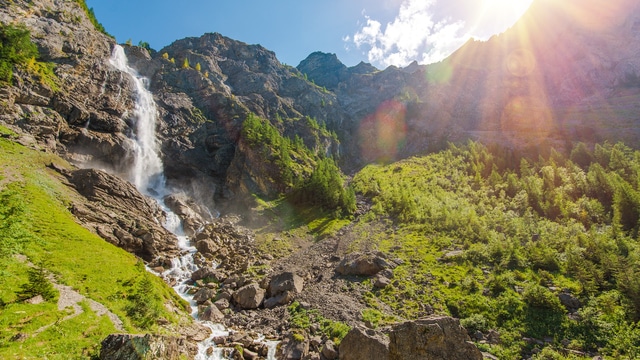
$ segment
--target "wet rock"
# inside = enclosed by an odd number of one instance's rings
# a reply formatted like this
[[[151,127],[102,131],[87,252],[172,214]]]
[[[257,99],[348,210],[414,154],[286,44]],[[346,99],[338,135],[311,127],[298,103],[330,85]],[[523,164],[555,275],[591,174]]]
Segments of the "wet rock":
[[[339,356],[340,360],[366,360],[375,359],[384,360],[389,359],[389,341],[388,336],[370,329],[364,330],[357,327],[351,330],[340,343],[339,350]]]
[[[244,286],[233,293],[233,298],[234,302],[239,308],[244,309],[255,309],[259,307],[262,303],[264,299],[265,295],[265,290],[259,287],[259,284],[253,283],[248,285]]]
[[[183,222],[183,226],[186,236],[194,236],[200,228],[202,228],[207,221],[202,216],[208,212],[203,207],[197,204],[194,200],[183,194],[174,194],[167,196],[163,199],[165,204],[177,215],[178,215]]]
[[[378,254],[370,253],[353,253],[346,256],[337,266],[336,270],[339,274],[344,275],[372,276],[385,269],[393,268],[397,265],[388,261]]]
[[[154,335],[150,335],[112,334],[102,341],[100,355],[100,360],[147,360],[182,359],[186,353],[193,357],[197,351],[197,346],[188,342],[183,338]]]
[[[475,345],[471,342],[466,330],[460,325],[459,320],[444,316],[437,316],[395,325],[389,335],[389,360],[398,360],[439,359],[446,360],[482,360],[482,354]]]

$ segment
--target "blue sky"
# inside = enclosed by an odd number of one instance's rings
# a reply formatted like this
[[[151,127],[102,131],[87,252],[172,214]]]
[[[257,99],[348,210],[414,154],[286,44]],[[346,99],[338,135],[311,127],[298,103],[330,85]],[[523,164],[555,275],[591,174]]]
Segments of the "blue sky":
[[[295,66],[314,51],[336,53],[339,59],[349,67],[362,61],[369,62],[379,68],[385,68],[389,65],[404,66],[414,60],[423,63],[438,61],[448,55],[471,37],[485,39],[510,27],[527,8],[532,0],[326,0],[320,1],[296,0],[238,0],[230,1],[194,0],[187,2],[163,0],[86,0],[88,6],[93,8],[98,19],[119,43],[131,39],[135,45],[140,41],[145,41],[158,50],[176,40],[190,36],[199,36],[207,32],[218,32],[225,36],[251,44],[259,44],[275,52],[281,62]]]

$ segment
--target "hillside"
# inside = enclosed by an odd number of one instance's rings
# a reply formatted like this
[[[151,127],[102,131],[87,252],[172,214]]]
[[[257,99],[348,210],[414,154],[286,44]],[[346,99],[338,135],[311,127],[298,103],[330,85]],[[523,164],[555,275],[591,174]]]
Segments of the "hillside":
[[[82,0],[0,1],[0,264],[0,358],[126,358],[126,352],[142,348],[150,358],[364,359],[369,358],[410,359],[426,350],[436,358],[542,359],[633,358],[640,356],[639,297],[640,164],[638,114],[640,59],[640,6],[633,1],[537,0],[513,28],[484,42],[471,40],[441,63],[380,70],[366,63],[346,68],[335,55],[315,52],[295,68],[280,63],[273,51],[213,33],[178,40],[159,51],[114,42]]]

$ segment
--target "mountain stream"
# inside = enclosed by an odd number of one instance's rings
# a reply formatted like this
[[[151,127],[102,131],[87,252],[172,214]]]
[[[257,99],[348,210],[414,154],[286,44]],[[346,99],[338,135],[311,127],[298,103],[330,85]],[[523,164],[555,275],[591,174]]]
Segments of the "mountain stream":
[[[202,324],[211,329],[212,333],[209,338],[198,344],[198,353],[194,359],[198,360],[212,360],[223,359],[223,349],[216,347],[213,340],[216,336],[229,336],[229,331],[225,329],[223,325],[199,320],[197,303],[193,300],[193,295],[189,294],[191,274],[198,269],[194,260],[194,256],[197,251],[184,234],[181,219],[166,206],[163,199],[170,194],[170,189],[167,188],[155,132],[157,113],[156,105],[152,94],[147,88],[147,79],[139,75],[136,70],[130,67],[123,46],[115,45],[110,62],[115,68],[128,75],[134,81],[136,97],[134,117],[135,121],[134,146],[134,164],[130,170],[129,179],[137,188],[140,192],[155,199],[166,213],[166,221],[164,227],[177,236],[182,255],[178,258],[172,259],[172,267],[161,274],[155,273],[165,279],[171,279],[175,280],[174,290],[191,305],[191,315]],[[275,342],[265,342],[269,347],[268,360],[275,359]]]

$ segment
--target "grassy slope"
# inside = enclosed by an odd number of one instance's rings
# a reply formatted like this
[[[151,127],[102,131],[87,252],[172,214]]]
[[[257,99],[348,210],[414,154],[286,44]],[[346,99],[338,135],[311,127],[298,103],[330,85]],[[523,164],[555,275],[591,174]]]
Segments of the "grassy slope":
[[[27,240],[17,248],[17,252],[26,256],[33,263],[44,263],[45,268],[54,275],[59,283],[69,285],[85,296],[103,304],[120,317],[127,331],[133,332],[148,331],[162,331],[154,325],[147,329],[140,329],[127,314],[127,307],[132,305],[131,295],[135,292],[136,284],[143,278],[149,278],[154,285],[152,298],[160,304],[160,315],[174,323],[184,320],[183,314],[169,314],[162,304],[168,301],[182,307],[178,296],[159,279],[145,271],[134,256],[108,243],[77,224],[68,209],[75,195],[59,181],[59,175],[45,166],[53,162],[61,166],[66,165],[62,160],[53,155],[29,149],[6,139],[0,139],[0,192],[14,191],[12,202],[23,203],[22,226],[28,235]],[[58,311],[54,300],[36,306],[15,301],[21,285],[27,282],[26,271],[28,266],[13,256],[3,256],[0,260],[4,269],[0,282],[0,300],[6,304],[0,313],[0,358],[81,358],[96,352],[100,341],[107,335],[117,331],[106,316],[98,317],[85,306],[85,313],[66,322],[55,322],[69,313],[70,309]],[[29,336],[23,343],[10,340],[19,332]],[[48,324],[55,324],[41,333],[31,336],[34,330]]]

